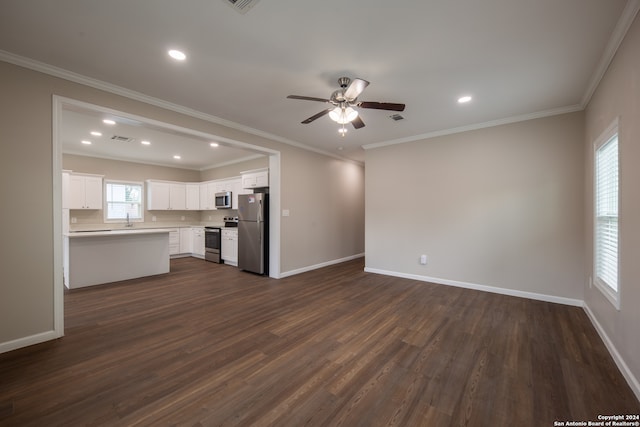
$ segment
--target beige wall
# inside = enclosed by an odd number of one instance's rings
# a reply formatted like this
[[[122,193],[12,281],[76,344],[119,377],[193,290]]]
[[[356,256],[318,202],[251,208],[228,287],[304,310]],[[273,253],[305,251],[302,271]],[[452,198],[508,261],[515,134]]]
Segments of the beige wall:
[[[489,128],[392,146],[366,150],[366,268],[420,277],[428,280],[480,287],[485,286],[524,293],[542,295],[578,301],[582,300],[584,276],[583,247],[583,113],[579,112]],[[429,256],[426,267],[418,262],[421,254]]]
[[[29,336],[45,333],[53,329],[54,316],[53,295],[53,214],[51,127],[52,118],[50,89],[43,81],[31,80],[37,73],[27,72],[0,63],[0,166],[0,182],[3,208],[0,223],[2,231],[0,263],[0,342],[6,342]]]
[[[3,209],[0,267],[2,274],[0,289],[0,351],[36,341],[54,329],[54,227],[53,219],[54,191],[60,193],[59,183],[53,180],[52,96],[57,95],[124,112],[279,152],[282,183],[279,196],[294,207],[289,221],[282,221],[279,235],[281,242],[280,264],[282,272],[298,270],[339,259],[348,252],[352,256],[363,252],[365,243],[357,241],[362,235],[364,217],[362,196],[345,199],[340,195],[344,187],[333,175],[346,176],[354,171],[363,177],[363,167],[313,153],[288,145],[131,99],[30,70],[0,61],[0,179],[4,200],[12,209]],[[302,206],[324,219],[321,239],[309,242],[314,248],[303,255],[299,253],[298,238],[307,234],[306,222],[295,216]],[[313,179],[304,178],[307,185],[303,190],[306,194],[323,193],[329,198],[317,198],[293,193],[289,180],[296,180],[300,162],[311,166]],[[333,210],[347,202],[350,216],[335,218]],[[362,179],[351,181],[347,186],[360,185],[359,192],[364,192]],[[297,202],[299,196],[304,203]]]
[[[586,132],[584,144],[586,156],[586,195],[585,212],[586,222],[584,232],[586,243],[584,255],[587,262],[584,273],[590,277],[593,273],[593,142],[618,116],[619,120],[619,234],[619,278],[621,297],[620,311],[616,310],[597,288],[584,285],[585,302],[588,310],[608,339],[610,346],[614,347],[628,367],[627,378],[635,382],[635,394],[640,398],[640,323],[640,225],[640,169],[638,165],[640,158],[640,54],[640,17],[636,17],[635,21],[617,52],[613,61],[586,109]]]
[[[289,249],[289,256],[282,260],[283,271],[294,271],[304,264],[303,260],[310,261],[312,265],[321,264],[329,259],[340,259],[364,252],[364,218],[360,216],[364,209],[364,172],[362,167],[317,154],[298,152],[291,152],[287,166],[282,172],[282,210],[289,210],[290,216],[281,218],[283,228],[299,230],[298,234],[289,234],[283,237],[282,245]],[[340,235],[341,239],[336,239],[336,235]]]
[[[184,169],[131,162],[68,154],[64,154],[62,166],[66,170],[70,170],[74,172],[98,174],[103,175],[107,179],[139,181],[143,181],[147,179],[168,180],[183,182],[200,182],[200,172],[196,170]]]

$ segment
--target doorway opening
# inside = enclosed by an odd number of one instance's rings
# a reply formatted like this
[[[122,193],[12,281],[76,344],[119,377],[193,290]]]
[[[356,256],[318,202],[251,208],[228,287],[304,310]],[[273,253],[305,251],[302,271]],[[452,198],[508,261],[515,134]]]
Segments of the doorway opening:
[[[269,277],[280,278],[280,205],[280,152],[240,141],[168,123],[134,114],[59,96],[53,96],[53,164],[54,258],[54,329],[57,336],[64,336],[64,292],[63,269],[62,186],[63,154],[74,152],[65,143],[62,133],[68,131],[65,119],[79,120],[84,116],[93,117],[112,116],[116,117],[133,132],[138,128],[143,128],[158,135],[166,134],[175,139],[182,138],[180,147],[195,150],[202,148],[209,148],[212,141],[224,148],[226,158],[221,164],[227,164],[261,156],[268,156],[270,205],[269,250]],[[131,155],[128,159],[120,151],[120,154],[101,153],[103,157],[111,156],[124,161],[141,162],[140,158]]]

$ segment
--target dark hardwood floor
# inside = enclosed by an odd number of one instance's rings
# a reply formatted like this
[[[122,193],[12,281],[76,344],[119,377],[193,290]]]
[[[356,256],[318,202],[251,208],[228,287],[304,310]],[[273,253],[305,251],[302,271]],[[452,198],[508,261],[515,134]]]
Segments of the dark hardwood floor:
[[[260,277],[226,266],[185,258],[172,261],[170,274],[71,291],[65,295],[65,338],[0,355],[0,426],[160,426],[165,425],[204,426],[250,425],[263,426],[553,426],[555,421],[596,421],[599,414],[639,414],[640,406],[581,308],[572,307],[365,273],[362,259],[279,280]]]

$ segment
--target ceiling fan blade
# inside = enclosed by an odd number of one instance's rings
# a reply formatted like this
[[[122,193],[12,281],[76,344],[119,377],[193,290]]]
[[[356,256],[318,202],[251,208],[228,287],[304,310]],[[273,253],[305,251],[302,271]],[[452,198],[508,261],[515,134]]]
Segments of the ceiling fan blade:
[[[331,107],[316,114],[312,116],[301,122],[303,124],[308,124],[321,117],[327,114],[335,108],[333,107]]]
[[[364,90],[369,84],[369,82],[363,79],[355,78],[351,82],[344,92],[344,96],[346,100],[351,101],[357,98]]]
[[[290,95],[286,97],[289,99],[293,99],[306,100],[312,101],[327,102],[331,102],[327,99],[313,97],[303,96],[294,95]]]
[[[395,111],[404,111],[405,107],[405,104],[396,103],[374,102],[358,102],[356,106],[363,108],[375,109]]]
[[[355,129],[359,129],[365,126],[365,125],[360,116],[358,116],[353,120],[351,122],[352,124]]]

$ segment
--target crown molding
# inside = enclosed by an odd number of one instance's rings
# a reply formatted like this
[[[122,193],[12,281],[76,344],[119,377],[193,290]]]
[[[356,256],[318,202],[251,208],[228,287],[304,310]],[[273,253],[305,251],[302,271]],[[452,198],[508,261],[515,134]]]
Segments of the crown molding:
[[[177,104],[173,103],[122,87],[41,62],[6,51],[0,49],[0,60],[15,65],[86,86],[124,97],[188,116],[250,134],[256,136],[334,158],[363,166],[362,162],[337,155],[328,151],[309,146],[299,142],[291,140],[215,116]]]
[[[563,107],[532,113],[479,123],[453,128],[435,131],[410,137],[370,144],[364,145],[361,147],[366,150],[422,140],[443,136],[471,131],[481,129],[520,122],[541,118],[575,112],[584,110],[581,105],[574,105]]]
[[[299,142],[291,140],[196,110],[89,77],[5,51],[0,50],[0,60],[77,83],[182,114],[267,139],[362,166],[362,162],[340,156],[328,151],[309,146]],[[584,110],[591,99],[640,9],[640,0],[628,0],[579,104],[517,116],[431,132],[404,138],[363,145],[365,150],[421,140],[523,121]]]
[[[636,16],[640,10],[640,0],[628,0],[626,5],[621,15],[596,68],[589,82],[582,99],[581,103],[583,110],[587,106],[605,74],[613,59],[620,45],[624,39]]]

